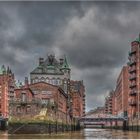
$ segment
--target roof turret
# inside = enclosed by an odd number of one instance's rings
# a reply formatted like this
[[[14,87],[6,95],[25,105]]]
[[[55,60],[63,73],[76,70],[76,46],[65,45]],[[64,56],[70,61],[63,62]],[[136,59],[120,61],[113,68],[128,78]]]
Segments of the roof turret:
[[[32,74],[42,74],[40,73],[47,74],[51,74],[49,73],[54,74],[59,74],[57,75],[62,74],[60,75],[64,74],[63,71],[60,70],[64,69],[68,69],[69,71],[69,65],[68,65],[66,57],[65,58],[61,60],[61,63],[58,61],[57,60],[55,57],[55,55],[51,55],[53,54],[49,55],[48,55],[47,59],[43,61],[43,63],[34,69],[31,73]]]
[[[134,41],[138,42],[139,44],[140,42],[140,35],[139,33],[139,37],[137,37]]]
[[[62,64],[62,69],[69,69],[69,66],[67,62],[66,55],[64,58],[63,66]]]
[[[134,40],[140,43],[140,38],[137,38]]]
[[[19,79],[16,83],[16,87],[19,88],[22,86],[22,82],[20,82]]]
[[[0,74],[4,74],[6,71],[6,69],[4,65],[2,65],[2,67],[0,69]]]

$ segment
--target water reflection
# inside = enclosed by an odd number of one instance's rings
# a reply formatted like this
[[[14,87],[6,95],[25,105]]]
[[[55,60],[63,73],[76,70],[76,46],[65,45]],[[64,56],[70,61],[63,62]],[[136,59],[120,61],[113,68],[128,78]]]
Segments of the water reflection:
[[[96,139],[94,138],[103,139],[101,138],[108,139],[106,138],[115,139],[136,139],[140,138],[140,132],[132,131],[113,130],[107,129],[84,129],[84,130],[73,132],[58,133],[56,134],[57,133],[49,134],[21,134],[11,135],[9,134],[8,136],[7,132],[0,132],[0,139]]]
[[[0,131],[0,139],[8,139],[8,136],[7,131],[5,132]]]

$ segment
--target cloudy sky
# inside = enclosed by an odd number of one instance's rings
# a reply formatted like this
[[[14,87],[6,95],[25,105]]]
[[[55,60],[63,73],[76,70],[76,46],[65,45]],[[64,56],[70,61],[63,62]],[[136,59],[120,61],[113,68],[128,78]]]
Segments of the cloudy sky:
[[[10,66],[15,74],[16,78],[22,80],[24,76],[29,76],[30,71],[37,65],[39,57],[45,57],[51,53],[55,53],[56,57],[59,57],[65,54],[67,57],[72,69],[72,79],[83,80],[86,87],[86,108],[89,110],[104,104],[104,98],[110,90],[114,88],[117,77],[123,65],[126,64],[131,41],[138,37],[140,30],[140,2],[74,2],[69,2],[0,2],[0,65],[4,64]]]

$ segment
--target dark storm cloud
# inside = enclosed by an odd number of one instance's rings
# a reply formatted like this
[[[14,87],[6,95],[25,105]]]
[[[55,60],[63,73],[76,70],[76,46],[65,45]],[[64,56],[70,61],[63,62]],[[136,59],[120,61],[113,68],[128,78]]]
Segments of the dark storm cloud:
[[[0,36],[1,52],[0,50],[1,57],[0,62],[3,63],[11,65],[12,63],[12,68],[16,69],[16,74],[17,74],[19,78],[21,74],[22,74],[26,75],[27,71],[28,73],[32,70],[32,66],[36,64],[35,63],[34,60],[41,56],[45,55],[52,51],[53,51],[53,47],[50,45],[54,42],[54,38],[56,34],[58,29],[64,25],[68,17],[72,16],[74,14],[78,14],[78,10],[80,6],[79,2],[67,2],[69,3],[61,2],[0,2],[1,3],[0,8]],[[79,17],[82,13],[83,12],[79,12]],[[25,64],[25,61],[29,62]],[[22,65],[22,70],[21,68]]]
[[[139,30],[139,23],[140,19],[138,15],[140,11],[136,5],[135,10],[132,5],[128,3],[128,6],[125,5],[125,3],[119,4],[114,5],[116,4],[109,3],[108,6],[105,2],[104,4],[96,3],[96,6],[93,4],[92,8],[86,10],[86,14],[82,17],[74,16],[69,22],[65,30],[65,32],[63,36],[59,36],[61,37],[56,43],[57,45],[60,41],[60,48],[62,48],[65,52],[69,52],[70,59],[71,58],[78,58],[73,60],[73,63],[79,67],[83,68],[84,67],[101,66],[112,67],[121,64],[125,61],[126,54],[125,50],[129,48],[128,43],[129,45],[129,39],[132,34],[133,36],[133,33],[137,34]]]
[[[76,15],[70,18],[66,26],[62,27],[63,33],[55,39],[55,46],[59,47],[62,53],[66,53],[69,57],[72,64],[77,70],[73,77],[84,79],[86,87],[87,97],[87,103],[88,107],[94,107],[98,104],[103,104],[104,97],[107,93],[107,91],[111,90],[115,87],[115,83],[118,75],[121,69],[122,65],[126,65],[127,58],[130,47],[130,42],[138,36],[140,29],[139,25],[140,19],[140,9],[139,11],[140,4],[139,2],[135,3],[129,2],[128,3],[122,2],[118,2],[112,3],[108,2],[96,2],[91,4],[87,3],[82,5],[83,11],[85,12],[83,16]],[[91,100],[91,96],[93,97]]]
[[[75,79],[82,80],[83,78],[86,88],[86,92],[87,110],[96,106],[104,103],[104,98],[108,91],[113,89],[115,85],[116,79],[121,69],[122,65],[126,63],[127,59],[128,51],[130,47],[130,42],[138,36],[140,29],[139,22],[140,24],[140,2],[0,2],[0,64],[5,64],[10,65],[15,73],[16,77],[21,79],[29,74],[29,72],[38,64],[38,57],[43,56],[51,52],[57,53],[56,56],[66,54],[71,65],[72,71],[72,78]]]

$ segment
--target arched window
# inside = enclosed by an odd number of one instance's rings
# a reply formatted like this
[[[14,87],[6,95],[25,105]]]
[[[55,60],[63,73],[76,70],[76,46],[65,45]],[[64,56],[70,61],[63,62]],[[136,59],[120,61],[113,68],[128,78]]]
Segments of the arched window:
[[[56,85],[59,85],[59,78],[57,78],[56,81]]]
[[[51,78],[50,80],[50,84],[53,84],[53,80]]]
[[[47,76],[46,81],[48,83],[50,83],[50,80]]]
[[[66,94],[67,92],[67,81],[68,80],[64,79],[64,90]]]
[[[57,80],[58,85],[62,85],[62,81],[59,77]]]
[[[54,77],[52,80],[52,84],[55,85],[56,85],[56,79]]]
[[[40,81],[45,82],[45,78],[43,77],[41,77]]]
[[[38,77],[35,77],[34,82],[35,83],[39,82]]]
[[[62,81],[59,77],[58,80],[58,85],[62,85]]]
[[[26,102],[26,93],[22,93],[21,96],[21,98],[22,102]]]

